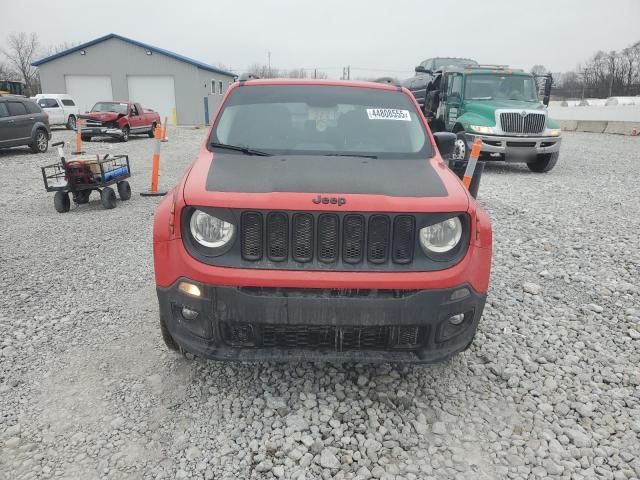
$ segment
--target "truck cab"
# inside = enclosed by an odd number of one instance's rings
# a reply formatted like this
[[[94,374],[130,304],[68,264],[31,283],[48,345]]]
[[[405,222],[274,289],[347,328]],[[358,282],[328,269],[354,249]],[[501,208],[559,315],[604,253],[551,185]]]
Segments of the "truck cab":
[[[454,160],[464,160],[468,157],[471,143],[478,137],[482,142],[481,149],[483,160],[499,160],[525,163],[534,172],[547,172],[554,167],[558,159],[561,140],[560,126],[548,116],[547,106],[551,87],[551,76],[546,76],[542,89],[538,88],[538,80],[534,75],[519,69],[512,69],[505,66],[494,66],[470,65],[461,67],[446,67],[436,72],[426,90],[424,105],[424,112],[433,131],[448,131],[457,134],[456,149],[453,156]],[[539,97],[539,90],[543,91],[543,101]]]

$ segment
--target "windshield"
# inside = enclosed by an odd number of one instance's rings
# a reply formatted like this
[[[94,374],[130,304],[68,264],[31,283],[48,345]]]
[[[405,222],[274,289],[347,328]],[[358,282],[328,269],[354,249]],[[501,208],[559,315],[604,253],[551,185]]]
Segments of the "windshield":
[[[216,150],[212,143],[231,145],[278,155],[358,155],[391,158],[423,158],[432,155],[430,144],[419,114],[405,94],[400,91],[334,86],[304,85],[268,85],[236,88],[227,101],[212,131],[209,148]]]
[[[112,112],[126,115],[128,110],[128,104],[124,103],[112,102],[100,102],[95,104],[91,111],[92,112]]]
[[[534,102],[538,101],[533,77],[522,75],[475,74],[471,74],[466,77],[465,90],[465,99],[470,100],[489,100],[493,99],[514,100]]]

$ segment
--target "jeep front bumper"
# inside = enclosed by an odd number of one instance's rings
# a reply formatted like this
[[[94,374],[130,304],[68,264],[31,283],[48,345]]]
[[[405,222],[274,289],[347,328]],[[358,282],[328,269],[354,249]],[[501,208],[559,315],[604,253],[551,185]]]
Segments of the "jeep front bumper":
[[[445,289],[423,290],[353,290],[217,286],[190,282],[197,285],[202,295],[197,298],[184,293],[178,287],[181,281],[191,282],[187,279],[180,279],[168,288],[157,287],[161,318],[176,343],[185,350],[200,356],[217,360],[278,361],[311,361],[402,362],[431,363],[442,361],[467,348],[474,337],[485,303],[486,295],[476,292],[467,284]]]
[[[519,161],[540,154],[559,152],[561,141],[561,136],[508,136],[486,135],[477,135],[467,133],[467,141],[470,147],[476,138],[480,138],[482,142],[481,152],[492,154],[490,153],[504,154],[506,160]]]

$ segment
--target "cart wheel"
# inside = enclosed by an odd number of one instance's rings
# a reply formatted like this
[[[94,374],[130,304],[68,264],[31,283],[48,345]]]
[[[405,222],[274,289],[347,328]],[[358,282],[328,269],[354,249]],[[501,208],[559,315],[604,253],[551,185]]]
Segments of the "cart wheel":
[[[118,194],[120,198],[122,201],[126,201],[130,199],[131,197],[131,189],[130,185],[128,181],[121,181],[117,183]]]
[[[76,193],[75,198],[75,202],[78,204],[84,204],[88,203],[90,198],[91,190],[82,190],[77,192]]]
[[[70,211],[70,199],[68,193],[61,191],[57,191],[54,196],[54,206],[56,211],[60,213],[64,213]]]
[[[100,193],[101,197],[101,203],[105,209],[112,209],[116,207],[116,197],[115,193],[113,189],[109,187],[105,187]]]

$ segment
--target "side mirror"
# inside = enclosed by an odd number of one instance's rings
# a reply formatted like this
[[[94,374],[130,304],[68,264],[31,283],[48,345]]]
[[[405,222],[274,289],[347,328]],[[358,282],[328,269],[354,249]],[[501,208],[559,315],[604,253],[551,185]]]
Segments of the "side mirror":
[[[448,160],[454,152],[455,147],[455,143],[457,138],[456,134],[449,132],[435,132],[433,136],[441,156],[444,160]]]
[[[416,73],[421,73],[432,74],[432,71],[428,69],[421,65],[417,65],[414,69]]]

